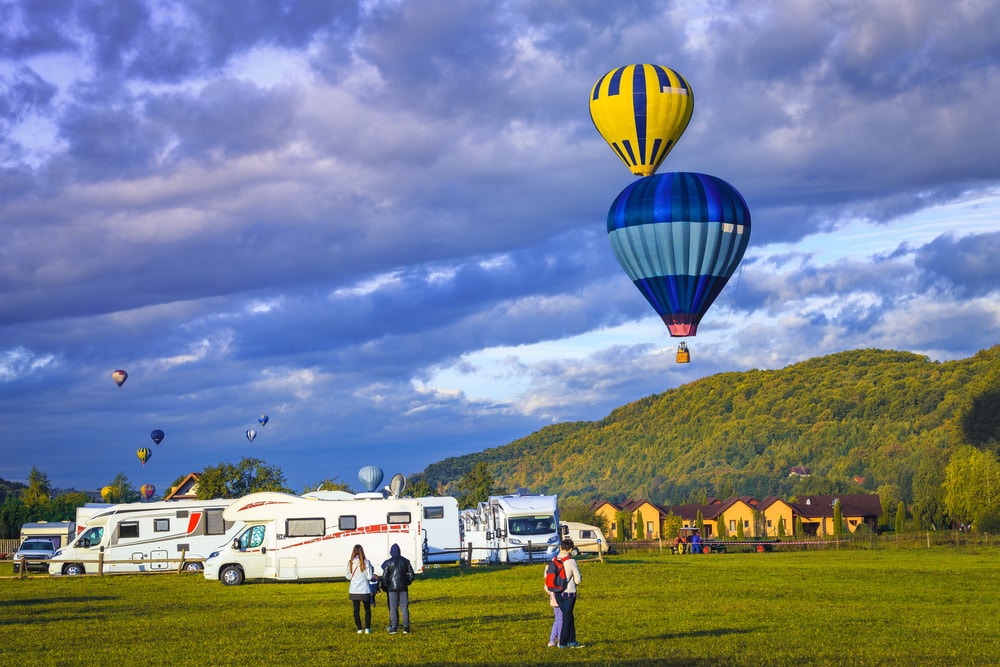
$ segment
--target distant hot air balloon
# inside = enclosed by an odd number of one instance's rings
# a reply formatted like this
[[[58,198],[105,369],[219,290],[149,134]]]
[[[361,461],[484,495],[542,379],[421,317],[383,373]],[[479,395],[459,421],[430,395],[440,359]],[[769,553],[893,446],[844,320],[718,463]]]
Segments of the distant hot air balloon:
[[[148,461],[152,454],[152,451],[146,447],[142,447],[137,450],[136,454],[143,466]]]
[[[634,64],[611,70],[599,79],[592,88],[590,99],[590,114],[596,128],[633,175],[648,176],[654,173],[682,135],[691,119],[694,103],[693,92],[685,78],[675,71],[661,65],[645,64]]]
[[[358,473],[358,478],[364,486],[366,491],[373,492],[378,488],[382,481],[384,474],[380,467],[372,465],[368,465],[361,468]]]
[[[269,420],[269,417],[265,414],[261,414],[259,418],[258,419],[259,423],[263,426],[266,426]]]
[[[155,486],[151,484],[143,484],[140,488],[140,493],[147,502],[155,493]]]
[[[248,440],[252,443],[254,440],[256,436],[256,431],[252,429],[248,429],[246,432],[246,436]]]
[[[120,387],[124,384],[128,377],[127,371],[119,369],[114,371],[111,375],[114,382]]]
[[[722,179],[705,174],[680,172],[660,174],[637,180],[628,186],[617,196],[608,213],[607,228],[611,245],[620,264],[675,337],[694,336],[700,321],[739,264],[748,244],[751,224],[749,208],[738,191]]]
[[[159,429],[155,429],[151,432],[150,436],[153,441],[157,445],[164,439],[165,435],[164,431]]]
[[[109,485],[103,487],[100,492],[102,498],[106,503],[109,502],[115,491],[114,487]]]

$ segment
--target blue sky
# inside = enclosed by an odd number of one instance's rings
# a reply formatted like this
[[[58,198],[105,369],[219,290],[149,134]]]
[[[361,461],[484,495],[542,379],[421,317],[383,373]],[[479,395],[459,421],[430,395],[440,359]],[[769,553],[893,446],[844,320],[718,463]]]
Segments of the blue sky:
[[[0,438],[0,478],[23,481],[35,465],[58,487],[99,488],[118,474],[163,489],[180,475],[251,455],[281,468],[293,489],[335,477],[354,485],[364,464],[409,475],[440,459],[501,445],[558,421],[599,419],[619,405],[719,372],[782,367],[817,355],[868,347],[911,351],[938,360],[960,359],[999,342],[1000,315],[1000,5],[881,2],[618,2],[554,1],[185,2],[52,0],[0,2]],[[683,73],[694,89],[695,115],[661,170],[713,173],[736,186],[751,205],[754,229],[743,265],[690,340],[692,364],[674,364],[675,342],[617,265],[604,232],[608,206],[632,178],[590,123],[586,98],[596,78],[614,67],[635,62],[660,63]],[[131,375],[120,390],[109,376],[118,367]],[[134,453],[144,445],[154,450],[144,467]],[[148,437],[155,427],[167,434],[158,447]]]

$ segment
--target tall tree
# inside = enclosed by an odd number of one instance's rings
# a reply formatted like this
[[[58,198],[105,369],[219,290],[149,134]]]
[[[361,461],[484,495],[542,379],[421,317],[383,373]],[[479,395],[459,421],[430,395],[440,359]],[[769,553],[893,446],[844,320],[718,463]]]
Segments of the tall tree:
[[[645,527],[643,521],[643,517],[641,511],[637,511],[636,516],[636,539],[641,540],[645,539]]]
[[[974,447],[967,445],[958,448],[954,451],[945,470],[945,501],[948,512],[952,518],[962,522],[971,522],[977,530],[985,530],[984,525],[994,525],[994,517],[1000,516],[1000,463],[993,452],[980,450]]]
[[[128,478],[123,472],[119,472],[108,486],[111,486],[111,492],[107,499],[107,502],[114,503],[126,503],[138,501],[141,497]]]
[[[901,499],[897,505],[894,523],[894,529],[897,535],[903,533],[905,529],[906,513],[905,504]]]
[[[460,478],[457,484],[459,495],[457,499],[461,508],[472,508],[477,506],[479,502],[484,502],[495,493],[495,478],[484,461],[475,464],[471,470]]]
[[[199,477],[197,494],[199,499],[226,498],[238,498],[254,492],[273,491],[292,493],[285,485],[285,478],[280,468],[268,465],[261,459],[244,457],[238,464],[223,462],[216,466],[206,468]]]
[[[33,465],[28,477],[28,485],[21,495],[26,505],[31,506],[37,505],[46,502],[50,499],[50,484],[46,475]]]
[[[841,504],[839,498],[834,501],[833,516],[833,526],[834,536],[838,537],[843,534],[843,518]]]

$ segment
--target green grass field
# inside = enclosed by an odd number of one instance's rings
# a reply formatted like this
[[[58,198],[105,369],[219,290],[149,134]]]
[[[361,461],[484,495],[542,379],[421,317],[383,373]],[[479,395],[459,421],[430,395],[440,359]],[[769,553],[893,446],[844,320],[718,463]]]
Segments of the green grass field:
[[[542,566],[429,569],[411,588],[412,634],[388,636],[384,594],[374,612],[374,635],[355,635],[346,582],[249,584],[231,589],[189,573],[106,577],[54,578],[44,575],[0,579],[0,665],[332,665],[972,665],[994,665],[1000,663],[1000,552],[996,548],[843,550],[679,556],[631,553],[580,563],[584,579],[577,607],[578,636],[586,649],[546,648],[552,614],[542,587]],[[12,574],[10,562],[0,564],[0,576]]]

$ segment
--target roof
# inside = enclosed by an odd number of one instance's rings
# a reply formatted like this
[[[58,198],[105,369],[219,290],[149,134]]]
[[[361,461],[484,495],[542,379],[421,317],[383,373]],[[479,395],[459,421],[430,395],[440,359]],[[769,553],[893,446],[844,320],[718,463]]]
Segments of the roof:
[[[834,502],[839,501],[841,509],[841,516],[848,517],[877,518],[882,513],[880,500],[878,495],[870,494],[843,494],[839,495],[815,495],[799,496],[795,503],[789,503],[798,514],[805,518],[811,518],[832,517],[834,513]]]

